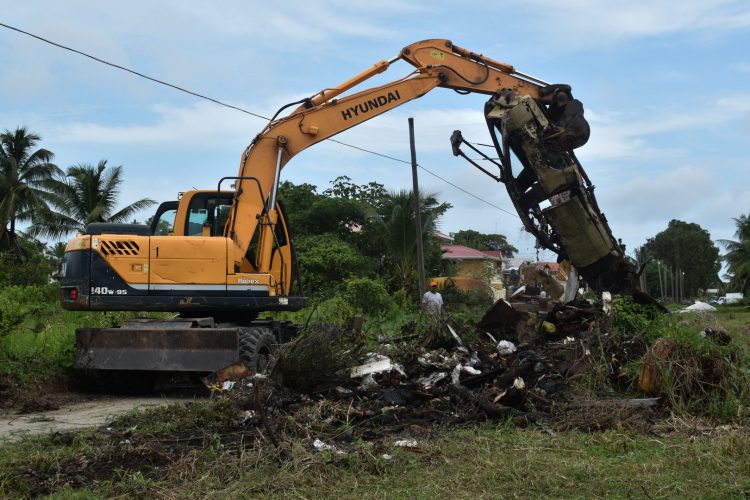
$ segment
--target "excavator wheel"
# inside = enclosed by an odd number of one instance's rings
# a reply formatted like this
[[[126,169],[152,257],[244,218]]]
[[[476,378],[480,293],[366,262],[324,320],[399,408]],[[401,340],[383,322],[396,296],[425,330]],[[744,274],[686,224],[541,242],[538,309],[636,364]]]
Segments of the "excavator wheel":
[[[244,362],[249,369],[256,373],[260,373],[266,370],[273,356],[278,351],[278,342],[271,329],[264,327],[241,327],[239,330],[239,359]]]

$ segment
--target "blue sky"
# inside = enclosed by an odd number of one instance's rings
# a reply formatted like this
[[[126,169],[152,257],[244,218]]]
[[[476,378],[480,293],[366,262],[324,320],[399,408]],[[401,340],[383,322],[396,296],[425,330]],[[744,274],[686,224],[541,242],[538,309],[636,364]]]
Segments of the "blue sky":
[[[404,45],[427,38],[447,38],[462,47],[514,65],[518,70],[551,82],[569,83],[585,107],[592,129],[591,140],[576,152],[596,187],[597,198],[614,232],[631,250],[665,228],[671,218],[698,223],[716,239],[733,237],[733,217],[750,212],[750,160],[745,148],[750,127],[750,4],[746,0],[680,1],[511,0],[502,2],[320,0],[316,2],[200,1],[61,2],[32,0],[4,5],[1,22],[268,117],[280,106],[351,78],[377,61],[394,57]],[[146,196],[162,202],[189,188],[214,188],[219,177],[236,174],[242,150],[263,126],[264,121],[161,86],[0,27],[0,130],[25,126],[44,137],[42,146],[54,151],[59,167],[102,160],[125,169],[122,203]],[[408,117],[415,118],[418,163],[476,195],[514,214],[505,189],[451,154],[448,136],[457,128],[472,142],[489,141],[482,114],[485,97],[437,89],[426,96],[335,137],[339,140],[398,158],[409,160]],[[391,189],[411,188],[409,166],[326,141],[300,154],[283,170],[282,179],[316,184],[322,192],[335,177],[346,174],[358,183],[381,182]],[[466,229],[505,234],[524,257],[534,255],[533,240],[523,233],[519,219],[467,195],[422,171],[419,186],[453,205],[439,227],[444,233]],[[405,76],[412,68],[401,62],[370,83],[381,83]]]

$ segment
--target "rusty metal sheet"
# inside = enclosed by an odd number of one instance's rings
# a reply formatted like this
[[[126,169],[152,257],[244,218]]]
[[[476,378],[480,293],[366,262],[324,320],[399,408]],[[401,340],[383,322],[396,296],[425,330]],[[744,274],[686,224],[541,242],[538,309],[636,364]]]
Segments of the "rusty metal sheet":
[[[76,329],[76,367],[88,369],[170,371],[214,371],[238,361],[238,330],[230,328],[146,329],[134,328],[109,328],[105,329]]]

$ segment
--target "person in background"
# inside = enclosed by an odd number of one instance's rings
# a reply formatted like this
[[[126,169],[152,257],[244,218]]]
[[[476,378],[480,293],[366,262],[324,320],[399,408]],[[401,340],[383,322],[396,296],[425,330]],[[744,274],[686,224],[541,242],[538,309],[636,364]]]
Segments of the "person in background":
[[[509,291],[512,293],[518,289],[520,285],[520,275],[517,269],[511,269],[509,276]]]
[[[427,311],[437,316],[441,314],[443,305],[443,300],[441,294],[437,290],[437,282],[433,281],[430,284],[430,289],[422,296],[422,306],[423,310]]]

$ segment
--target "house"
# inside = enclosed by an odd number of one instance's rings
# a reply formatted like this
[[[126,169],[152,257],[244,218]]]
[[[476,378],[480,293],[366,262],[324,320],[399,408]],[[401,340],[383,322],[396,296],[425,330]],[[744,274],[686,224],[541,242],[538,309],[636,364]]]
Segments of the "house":
[[[442,259],[453,261],[458,265],[456,275],[450,282],[461,290],[488,288],[492,290],[495,300],[504,296],[504,289],[502,277],[503,262],[502,255],[499,251],[481,251],[460,245],[444,244],[440,246],[443,252]]]

